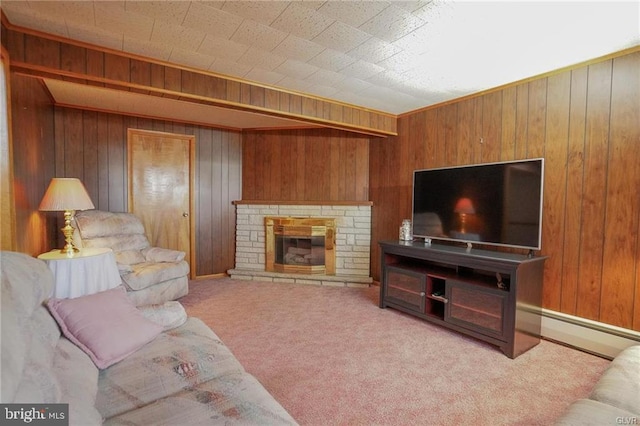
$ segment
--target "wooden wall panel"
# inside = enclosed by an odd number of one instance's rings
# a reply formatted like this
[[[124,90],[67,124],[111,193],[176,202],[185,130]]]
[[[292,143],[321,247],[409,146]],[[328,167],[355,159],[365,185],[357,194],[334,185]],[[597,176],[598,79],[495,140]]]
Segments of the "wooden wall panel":
[[[640,79],[637,71],[640,67],[640,55],[613,59],[608,157],[606,188],[607,193],[604,234],[602,295],[600,320],[619,325],[626,328],[632,328],[634,324],[634,309],[640,309],[634,301],[640,304],[640,286],[637,286],[637,270],[640,266],[637,262],[640,203],[637,198],[640,188]],[[629,195],[636,194],[635,200]]]
[[[562,269],[563,258],[562,253],[564,242],[558,235],[564,235],[566,188],[566,173],[570,102],[570,91],[571,73],[563,73],[548,78],[545,126],[546,127],[545,140],[554,142],[545,144],[545,169],[544,184],[547,189],[544,194],[543,207],[543,227],[542,244],[546,252],[559,253],[548,258],[546,266],[544,280],[553,281],[555,277],[550,275]],[[543,296],[543,303],[547,308],[558,311],[561,303],[561,286],[549,287]]]
[[[584,159],[585,151],[585,133],[587,82],[588,68],[583,68],[571,71],[571,92],[569,118],[569,130],[567,146],[566,183],[566,197],[564,209],[565,225],[563,239],[564,243],[563,256],[560,311],[572,315],[576,315],[580,257],[580,242],[582,215],[582,208],[581,204],[584,191],[583,182]]]
[[[599,319],[601,306],[602,262],[604,235],[605,207],[607,200],[606,187],[608,147],[610,98],[611,82],[611,60],[589,66],[588,75],[587,103],[586,116],[586,142],[584,176],[584,193],[581,206],[582,214],[580,245],[579,284],[577,297],[577,315],[586,318],[595,320]]]
[[[14,250],[34,256],[51,249],[50,241],[62,241],[62,234],[56,229],[62,226],[62,215],[54,212],[39,212],[38,207],[52,177],[54,177],[54,114],[48,97],[42,85],[39,81],[11,73],[10,77],[11,85],[11,98],[14,176],[16,246]]]
[[[380,278],[379,240],[396,239],[403,214],[411,210],[411,194],[410,177],[414,169],[491,161],[541,157],[545,158],[545,186],[543,214],[543,245],[541,253],[549,257],[545,270],[543,304],[545,308],[635,330],[640,330],[640,190],[640,50],[616,58],[599,61],[448,104],[414,112],[400,117],[398,124],[399,136],[385,140],[372,140],[370,144],[370,198],[374,206],[372,274],[375,280]],[[405,162],[407,147],[420,161]],[[453,121],[449,118],[457,105],[457,119]]]
[[[369,141],[368,137],[332,129],[314,130],[248,131],[243,133],[243,199],[248,200],[279,201],[368,201],[369,193]]]
[[[129,54],[103,50],[97,47],[53,36],[28,34],[13,28],[6,29],[4,22],[2,27],[6,40],[2,40],[12,58],[12,65],[31,75],[73,80],[80,83],[103,85],[115,89],[139,92],[174,98],[193,99],[213,104],[259,110],[277,115],[306,119],[318,123],[329,122],[332,126],[375,134],[394,134],[396,130],[396,116],[391,114],[363,109],[358,107],[309,95],[291,93],[246,82],[239,82],[205,72],[168,65]],[[176,93],[160,93],[155,89],[169,90]],[[132,87],[134,83],[144,87]]]
[[[242,150],[240,133],[160,120],[145,119],[52,106],[43,86],[37,79],[17,75],[12,77],[13,108],[18,112],[14,114],[14,156],[17,205],[16,227],[20,232],[18,250],[35,255],[61,245],[63,235],[57,230],[63,224],[61,215],[37,212],[37,208],[51,177],[77,177],[82,180],[97,209],[113,211],[127,211],[127,189],[126,142],[127,127],[196,135],[196,236],[197,276],[203,276],[223,273],[234,266],[235,240],[235,209],[231,202],[241,198]]]

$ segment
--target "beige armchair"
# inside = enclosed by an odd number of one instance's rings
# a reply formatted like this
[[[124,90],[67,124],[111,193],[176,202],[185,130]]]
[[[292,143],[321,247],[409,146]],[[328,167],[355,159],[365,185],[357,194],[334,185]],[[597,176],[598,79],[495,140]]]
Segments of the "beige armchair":
[[[77,247],[107,247],[113,250],[122,280],[128,291],[129,297],[137,306],[162,303],[182,297],[188,293],[188,284],[189,264],[184,260],[185,252],[150,246],[142,222],[132,213],[116,213],[97,210],[77,212],[75,219],[76,223],[74,238]]]

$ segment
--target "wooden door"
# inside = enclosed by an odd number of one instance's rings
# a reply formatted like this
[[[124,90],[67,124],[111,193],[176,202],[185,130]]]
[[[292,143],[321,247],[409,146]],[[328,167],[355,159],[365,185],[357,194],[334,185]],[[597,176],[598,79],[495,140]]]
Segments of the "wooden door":
[[[142,220],[146,234],[152,246],[184,251],[191,270],[191,277],[195,278],[195,268],[194,203],[193,195],[194,179],[194,136],[128,129],[128,209]]]

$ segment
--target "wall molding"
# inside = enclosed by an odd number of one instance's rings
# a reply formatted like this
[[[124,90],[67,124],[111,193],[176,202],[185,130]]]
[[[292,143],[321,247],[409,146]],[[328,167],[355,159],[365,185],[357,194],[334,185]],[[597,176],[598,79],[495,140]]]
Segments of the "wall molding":
[[[541,317],[541,333],[543,338],[573,347],[600,356],[611,359],[624,349],[635,344],[640,344],[640,332],[562,313],[542,308]]]

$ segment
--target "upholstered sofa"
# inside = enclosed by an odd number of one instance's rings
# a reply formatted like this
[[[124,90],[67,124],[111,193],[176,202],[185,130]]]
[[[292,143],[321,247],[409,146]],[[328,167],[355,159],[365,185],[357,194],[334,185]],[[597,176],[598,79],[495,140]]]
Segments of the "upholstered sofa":
[[[113,250],[122,280],[128,291],[128,296],[138,305],[158,304],[167,301],[173,300],[188,294],[188,283],[189,265],[184,261],[185,253],[160,247],[152,247],[145,234],[144,226],[138,217],[131,213],[117,212],[118,213],[96,210],[88,210],[76,213],[75,222],[74,242],[77,247],[105,247]]]
[[[557,421],[556,425],[574,426],[578,425],[583,426],[623,425],[640,424],[640,345],[634,345],[625,349],[615,357],[598,381],[588,398],[578,400],[573,403],[562,417]]]
[[[54,277],[42,261],[20,253],[0,252],[1,272],[1,317],[2,323],[1,346],[2,371],[0,399],[1,403],[46,404],[60,403],[68,405],[68,417],[70,425],[130,425],[295,424],[294,420],[254,377],[247,373],[213,331],[196,318],[177,315],[162,316],[162,310],[166,304],[153,306],[154,315],[147,315],[129,300],[123,287],[73,299],[49,299]],[[175,308],[180,302],[168,302]]]

